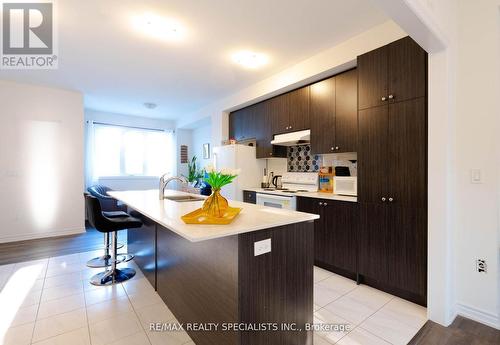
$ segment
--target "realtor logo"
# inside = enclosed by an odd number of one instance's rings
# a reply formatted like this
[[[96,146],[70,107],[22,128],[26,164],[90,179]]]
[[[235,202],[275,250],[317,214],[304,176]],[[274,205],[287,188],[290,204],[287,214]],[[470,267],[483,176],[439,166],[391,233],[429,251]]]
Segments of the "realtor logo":
[[[7,69],[52,69],[57,68],[57,56],[55,53],[53,2],[20,3],[11,2],[2,4],[2,46],[1,67]]]

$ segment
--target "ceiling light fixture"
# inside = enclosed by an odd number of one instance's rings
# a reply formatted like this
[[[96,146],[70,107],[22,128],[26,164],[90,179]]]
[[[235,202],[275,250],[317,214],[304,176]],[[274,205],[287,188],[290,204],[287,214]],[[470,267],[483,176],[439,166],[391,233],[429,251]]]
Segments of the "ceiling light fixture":
[[[146,14],[135,16],[133,18],[133,25],[136,30],[148,36],[158,39],[169,41],[181,41],[185,36],[185,29],[179,22],[173,19],[167,18],[151,13],[144,13]]]
[[[234,62],[246,68],[255,69],[267,64],[269,60],[267,55],[250,51],[244,50],[246,51],[240,51],[233,54],[232,59]]]

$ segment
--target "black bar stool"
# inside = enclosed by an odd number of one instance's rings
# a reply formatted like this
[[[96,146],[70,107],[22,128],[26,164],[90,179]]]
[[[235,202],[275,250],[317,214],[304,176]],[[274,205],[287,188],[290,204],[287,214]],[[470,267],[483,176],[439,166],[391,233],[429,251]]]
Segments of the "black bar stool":
[[[93,185],[87,189],[88,193],[83,194],[90,194],[98,199],[104,214],[106,217],[111,218],[129,216],[126,212],[126,207],[118,205],[117,200],[108,195],[107,192],[113,190],[108,187],[101,185]],[[104,233],[104,255],[90,259],[86,265],[92,268],[98,268],[110,266],[110,262],[111,256],[109,252],[111,246],[109,233]],[[126,262],[132,260],[134,255],[124,254],[119,254],[119,260],[122,262]],[[124,247],[124,245],[118,242],[117,248],[120,249]]]
[[[142,223],[139,219],[132,217],[126,213],[121,216],[117,215],[110,217],[106,216],[102,210],[99,200],[93,196],[88,194],[85,195],[87,208],[87,215],[90,224],[100,232],[112,235],[111,244],[111,257],[109,258],[110,268],[93,276],[89,281],[94,285],[109,285],[122,282],[132,278],[136,273],[134,269],[128,268],[118,269],[117,266],[121,261],[117,252],[117,231],[133,228],[138,228],[142,226]]]

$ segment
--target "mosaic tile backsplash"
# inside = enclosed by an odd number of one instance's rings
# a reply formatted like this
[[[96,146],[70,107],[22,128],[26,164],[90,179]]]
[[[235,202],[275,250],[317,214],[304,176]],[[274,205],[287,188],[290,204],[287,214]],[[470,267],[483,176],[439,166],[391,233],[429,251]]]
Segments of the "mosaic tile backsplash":
[[[321,155],[312,154],[310,145],[303,145],[301,146],[292,146],[287,148],[287,172],[318,172],[322,164],[322,159]]]
[[[310,145],[303,145],[299,146],[292,146],[287,148],[287,172],[318,172],[322,166],[348,166],[352,177],[357,175],[357,165],[355,161],[357,157],[356,153],[336,154],[327,154],[321,155],[312,153]]]

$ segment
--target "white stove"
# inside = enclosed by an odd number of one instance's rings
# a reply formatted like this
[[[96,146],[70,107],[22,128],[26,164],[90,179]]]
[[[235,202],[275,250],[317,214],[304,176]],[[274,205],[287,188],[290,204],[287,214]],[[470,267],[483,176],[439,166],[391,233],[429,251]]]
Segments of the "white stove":
[[[296,210],[296,198],[294,194],[298,193],[317,192],[318,188],[318,173],[287,173],[282,176],[282,189],[268,188],[262,189],[256,193],[256,204],[272,207]]]

